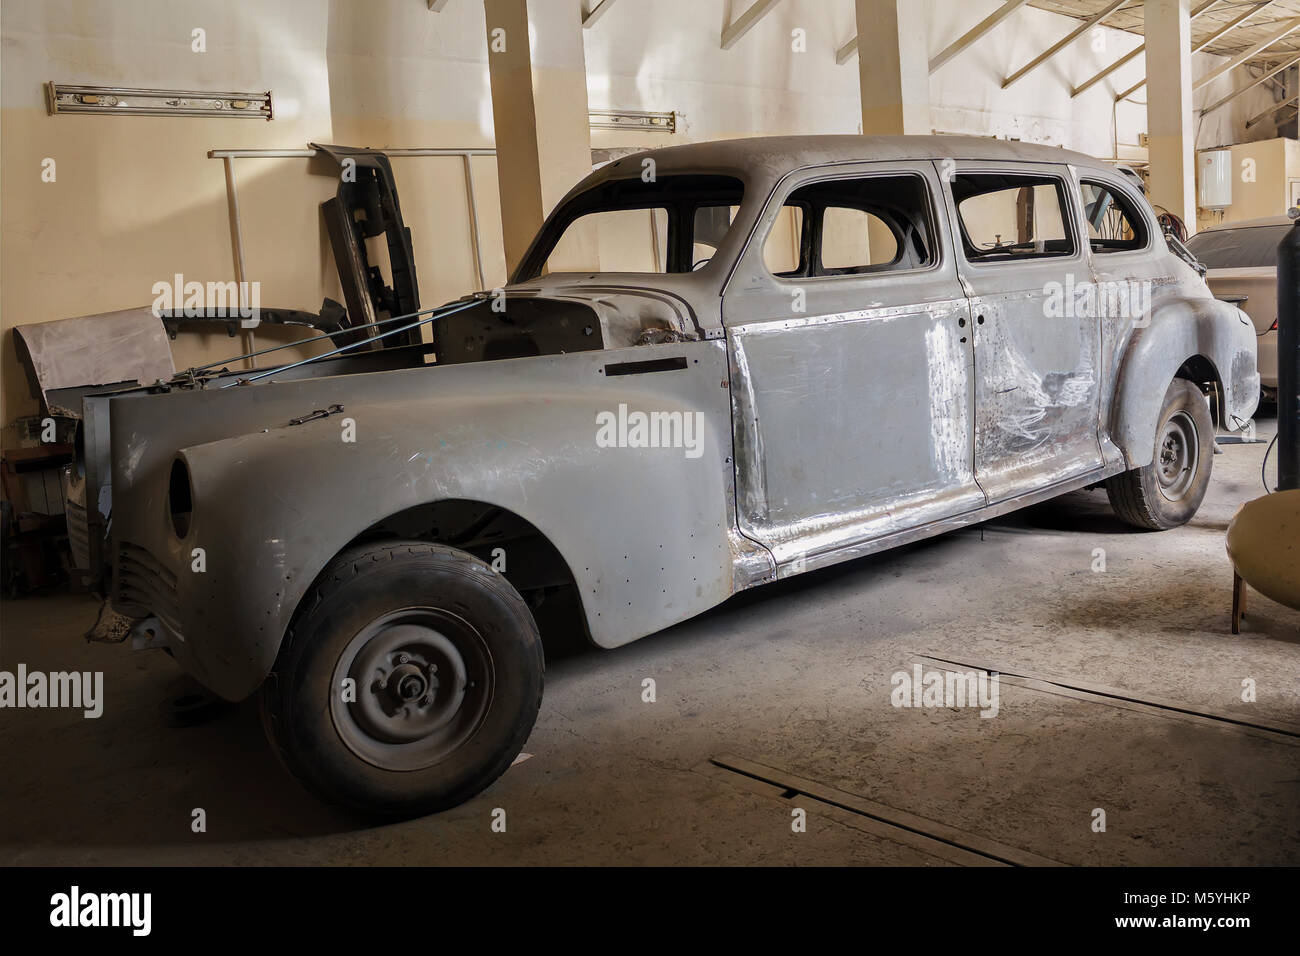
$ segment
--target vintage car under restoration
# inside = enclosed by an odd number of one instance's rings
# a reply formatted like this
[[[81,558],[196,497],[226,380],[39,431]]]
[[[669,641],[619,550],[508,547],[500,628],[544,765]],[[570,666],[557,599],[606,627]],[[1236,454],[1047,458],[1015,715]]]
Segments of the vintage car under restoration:
[[[1127,177],[1092,158],[1059,149],[955,137],[839,136],[740,140],[674,147],[623,157],[596,170],[555,207],[505,289],[389,319],[336,355],[259,371],[193,370],[159,385],[85,397],[80,458],[90,555],[115,609],[215,694],[236,701],[262,688],[268,734],[289,769],[327,800],[395,816],[449,807],[486,787],[519,752],[537,714],[543,677],[539,625],[616,647],[698,614],[751,586],[932,535],[1102,482],[1120,515],[1144,528],[1174,528],[1193,516],[1209,481],[1215,425],[1237,430],[1252,417],[1259,393],[1254,327],[1238,308],[1215,299],[1194,267],[1171,250],[1146,199]]]

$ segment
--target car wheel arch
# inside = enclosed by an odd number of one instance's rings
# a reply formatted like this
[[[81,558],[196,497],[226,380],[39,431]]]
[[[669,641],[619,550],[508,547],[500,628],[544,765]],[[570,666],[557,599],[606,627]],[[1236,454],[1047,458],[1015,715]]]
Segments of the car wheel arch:
[[[1124,454],[1128,468],[1145,466],[1152,460],[1159,415],[1165,393],[1172,381],[1182,379],[1190,381],[1208,395],[1211,417],[1217,428],[1227,418],[1227,404],[1222,375],[1215,361],[1198,349],[1196,341],[1182,342],[1165,340],[1161,343],[1165,349],[1151,347],[1150,340],[1130,350],[1123,363],[1114,409],[1111,436]]]
[[[414,540],[451,546],[479,558],[504,576],[528,602],[547,642],[557,637],[559,628],[580,637],[585,644],[592,642],[581,593],[567,558],[549,536],[528,518],[507,507],[483,500],[448,497],[406,507],[376,520],[341,546],[325,566],[341,553],[361,545],[388,540]],[[546,613],[538,615],[544,604]]]

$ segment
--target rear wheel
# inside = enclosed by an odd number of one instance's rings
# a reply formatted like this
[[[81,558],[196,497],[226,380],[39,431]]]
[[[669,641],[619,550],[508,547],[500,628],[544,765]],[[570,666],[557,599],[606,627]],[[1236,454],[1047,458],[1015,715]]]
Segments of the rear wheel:
[[[1208,487],[1212,464],[1214,426],[1205,398],[1197,387],[1187,380],[1175,379],[1167,390],[1157,426],[1153,459],[1149,465],[1122,473],[1107,480],[1106,487],[1113,508],[1122,519],[1138,527],[1156,530],[1170,529],[1187,523],[1197,511]]]
[[[503,577],[474,557],[452,548],[417,541],[354,548],[335,559],[303,601],[261,697],[264,726],[283,763],[308,789],[330,802],[374,815],[404,817],[450,808],[474,796],[502,774],[521,750],[538,713],[543,685],[543,655],[537,628],[523,599]]]

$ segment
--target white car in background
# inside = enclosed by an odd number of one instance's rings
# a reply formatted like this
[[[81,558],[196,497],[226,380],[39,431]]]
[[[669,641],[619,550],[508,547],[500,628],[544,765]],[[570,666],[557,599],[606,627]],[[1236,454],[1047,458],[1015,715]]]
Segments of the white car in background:
[[[1187,242],[1187,247],[1207,269],[1206,279],[1215,298],[1235,304],[1248,314],[1256,330],[1258,363],[1263,397],[1275,402],[1278,383],[1278,359],[1277,248],[1294,222],[1285,215],[1222,224],[1200,232]]]

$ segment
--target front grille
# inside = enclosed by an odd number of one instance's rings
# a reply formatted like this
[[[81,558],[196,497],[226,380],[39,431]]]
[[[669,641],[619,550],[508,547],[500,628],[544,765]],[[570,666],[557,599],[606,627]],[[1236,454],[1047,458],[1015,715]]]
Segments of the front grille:
[[[117,574],[117,601],[119,605],[136,607],[155,615],[176,639],[184,640],[180,628],[179,605],[176,576],[163,566],[144,548],[124,542],[119,548]]]

